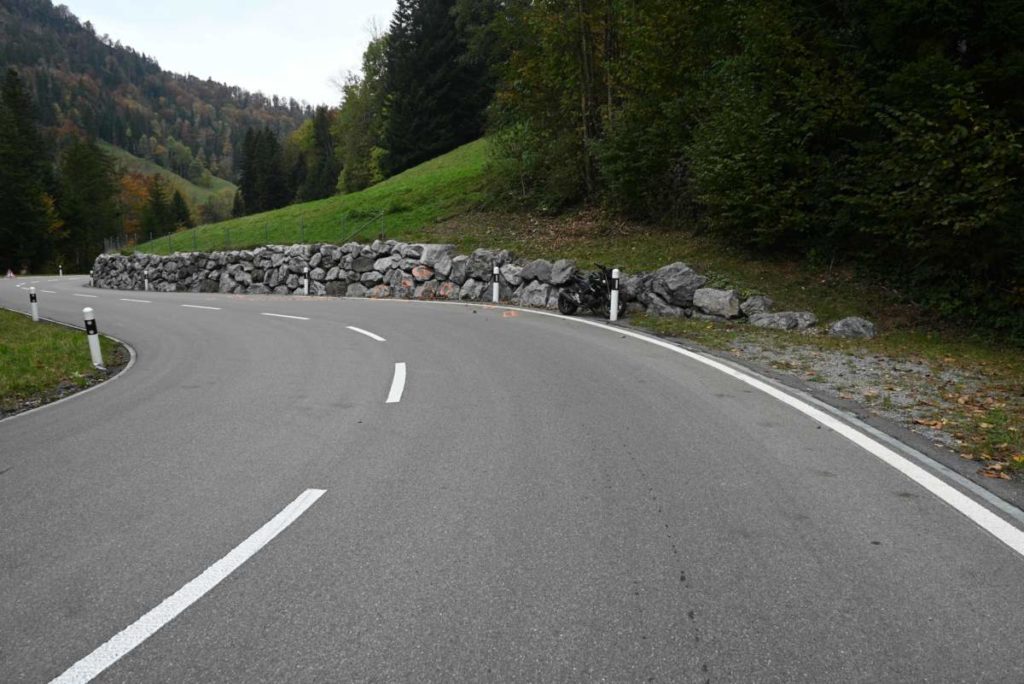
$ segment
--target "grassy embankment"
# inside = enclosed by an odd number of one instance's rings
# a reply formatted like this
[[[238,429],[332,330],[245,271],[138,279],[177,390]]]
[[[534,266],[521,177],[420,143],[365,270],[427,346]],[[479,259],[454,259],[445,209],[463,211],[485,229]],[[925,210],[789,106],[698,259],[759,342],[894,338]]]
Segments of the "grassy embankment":
[[[269,243],[341,242],[361,223],[366,223],[360,242],[374,238],[381,226],[377,216],[383,213],[386,237],[407,241],[454,242],[464,253],[479,247],[508,248],[521,257],[572,258],[585,267],[597,261],[630,271],[650,270],[674,261],[684,261],[710,278],[710,286],[736,288],[744,295],[764,293],[776,300],[776,310],[811,310],[825,323],[845,316],[862,315],[876,322],[881,333],[875,340],[854,342],[830,338],[765,331],[738,324],[642,317],[633,322],[662,334],[686,338],[713,349],[730,351],[739,339],[753,339],[776,348],[811,346],[826,350],[927,362],[938,375],[946,368],[981,378],[981,385],[967,396],[963,387],[951,386],[941,390],[954,400],[935,410],[931,419],[962,441],[964,450],[981,461],[990,457],[1006,462],[1009,467],[1024,470],[1024,460],[1013,459],[1024,452],[1024,350],[1002,345],[964,330],[942,325],[889,289],[859,276],[849,268],[816,267],[790,260],[757,257],[707,236],[681,230],[624,223],[594,212],[552,217],[478,211],[485,201],[486,142],[480,140],[360,192],[206,226],[175,235],[170,245],[166,237],[138,247],[140,251],[167,253],[169,248],[190,249],[194,239],[200,250],[222,249],[228,239],[233,249]]]
[[[0,309],[0,416],[47,402],[105,379],[109,374],[93,368],[85,334],[60,325],[45,322],[33,323],[31,319],[20,314]],[[123,363],[121,347],[107,338],[101,336],[101,347],[106,364],[111,367]]]

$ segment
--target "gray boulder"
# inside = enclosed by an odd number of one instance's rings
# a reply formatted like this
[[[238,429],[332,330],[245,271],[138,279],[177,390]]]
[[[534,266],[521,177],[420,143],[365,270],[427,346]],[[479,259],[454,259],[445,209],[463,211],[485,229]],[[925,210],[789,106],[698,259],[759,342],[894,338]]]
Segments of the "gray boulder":
[[[736,290],[727,290],[712,288],[699,288],[693,294],[693,305],[702,312],[706,314],[723,318],[737,318],[740,314],[740,302]]]
[[[325,279],[327,281],[334,281],[338,280],[341,276],[341,271],[336,265],[326,272]]]
[[[411,244],[403,246],[400,253],[402,257],[415,260],[420,260],[425,250],[425,246],[422,244]]]
[[[385,273],[389,270],[396,267],[401,259],[394,256],[392,256],[381,258],[376,260],[373,265],[373,270],[381,273]]]
[[[444,254],[437,259],[433,265],[436,274],[443,278],[448,278],[452,271],[452,258],[449,254]]]
[[[422,253],[419,259],[424,266],[435,267],[441,259],[446,258],[450,260],[451,256],[454,254],[455,246],[451,244],[424,244]]]
[[[326,274],[322,268],[317,267],[312,269],[309,274],[310,279],[315,282],[324,282]]]
[[[469,257],[464,255],[460,255],[453,258],[449,278],[451,281],[460,286],[465,282],[468,276],[468,267]]]
[[[707,278],[697,273],[684,263],[676,262],[659,269],[654,273],[651,282],[652,291],[668,304],[677,307],[692,306],[694,293],[706,284]]]
[[[500,268],[501,276],[508,285],[513,288],[518,287],[523,281],[521,274],[523,268],[514,264],[506,264]]]
[[[874,324],[869,320],[859,317],[847,317],[835,322],[829,327],[828,332],[829,336],[851,339],[871,339],[875,337],[876,333]]]
[[[497,260],[497,254],[495,251],[483,249],[476,249],[469,258],[467,269],[467,277],[482,281],[490,281],[493,274],[492,270]]]
[[[769,297],[762,295],[754,295],[745,300],[740,306],[741,312],[748,317],[761,313],[769,313],[775,302]]]
[[[551,297],[552,288],[548,284],[538,280],[534,280],[522,286],[519,291],[518,303],[524,306],[546,308]]]
[[[552,264],[546,260],[542,259],[538,259],[528,263],[520,272],[520,276],[524,281],[535,280],[545,283],[550,283],[552,274]]]
[[[366,297],[368,292],[367,288],[363,285],[359,283],[354,283],[348,285],[345,291],[345,296],[350,297]]]
[[[647,312],[652,315],[677,317],[680,318],[687,317],[687,312],[685,308],[672,305],[653,292],[645,292],[641,294],[639,301],[646,306]]]
[[[561,259],[553,263],[551,271],[550,284],[557,286],[565,284],[569,282],[576,271],[576,266],[573,261],[566,259]]]
[[[362,254],[353,258],[351,268],[360,273],[365,273],[373,270],[375,258],[371,256]]]
[[[337,297],[344,296],[349,286],[346,282],[337,280],[332,281],[328,281],[325,288],[327,296]]]
[[[644,292],[649,290],[649,285],[651,278],[650,274],[637,274],[620,279],[620,295],[625,302],[633,302],[639,299],[640,295]]]
[[[756,327],[784,330],[805,330],[817,324],[816,316],[810,312],[779,312],[777,313],[759,313],[750,317],[750,323]]]
[[[366,286],[371,287],[378,284],[383,281],[384,277],[382,273],[375,271],[371,271],[361,275],[359,282]]]
[[[462,285],[459,296],[460,299],[477,301],[481,299],[487,288],[486,283],[470,278]]]

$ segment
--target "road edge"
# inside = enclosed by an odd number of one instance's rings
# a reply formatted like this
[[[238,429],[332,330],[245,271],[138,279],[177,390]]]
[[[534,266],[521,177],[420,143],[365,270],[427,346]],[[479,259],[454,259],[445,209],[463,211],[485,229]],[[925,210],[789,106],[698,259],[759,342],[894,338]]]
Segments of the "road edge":
[[[103,336],[121,345],[128,351],[129,357],[128,363],[115,374],[91,386],[75,391],[68,395],[58,399],[24,411],[19,412],[0,418],[0,423],[10,421],[63,403],[80,397],[100,388],[107,386],[114,381],[120,378],[133,368],[137,359],[137,354],[134,348],[128,343],[113,336],[104,334]],[[64,322],[40,316],[40,320],[59,325],[78,331],[84,331],[85,328]],[[0,307],[8,311],[28,317],[31,316],[24,312],[4,307]]]

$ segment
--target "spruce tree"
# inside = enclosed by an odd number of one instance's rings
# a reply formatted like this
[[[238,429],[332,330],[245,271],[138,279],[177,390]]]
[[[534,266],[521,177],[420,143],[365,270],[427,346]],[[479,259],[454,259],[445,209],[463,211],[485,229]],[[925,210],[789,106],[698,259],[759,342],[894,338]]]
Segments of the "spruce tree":
[[[184,198],[178,190],[175,190],[173,194],[169,208],[169,214],[175,228],[192,228],[194,225],[189,208]]]
[[[399,0],[391,25],[387,43],[387,70],[386,85],[387,119],[385,130],[388,172],[396,173],[480,137],[483,129],[483,113],[491,97],[490,80],[486,65],[467,58],[467,43],[465,31],[457,25],[453,11],[455,0]]]
[[[66,268],[70,263],[83,271],[102,250],[104,238],[114,235],[119,227],[117,201],[119,187],[113,159],[91,141],[76,140],[61,156],[58,204],[64,223],[63,237],[59,244]]]
[[[10,68],[6,74],[0,94],[0,269],[28,270],[41,268],[51,252],[54,229],[57,223],[52,197],[48,190],[53,181],[48,158],[41,136],[36,127],[31,100],[17,72]]]

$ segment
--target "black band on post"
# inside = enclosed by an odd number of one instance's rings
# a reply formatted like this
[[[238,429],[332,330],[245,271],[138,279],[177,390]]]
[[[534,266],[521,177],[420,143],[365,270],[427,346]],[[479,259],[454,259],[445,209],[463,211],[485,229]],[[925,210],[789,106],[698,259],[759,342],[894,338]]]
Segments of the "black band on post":
[[[85,325],[86,331],[88,335],[95,335],[98,333],[97,329],[97,325],[95,320],[86,320]]]
[[[34,293],[30,293],[30,303],[37,303],[37,295]]]

